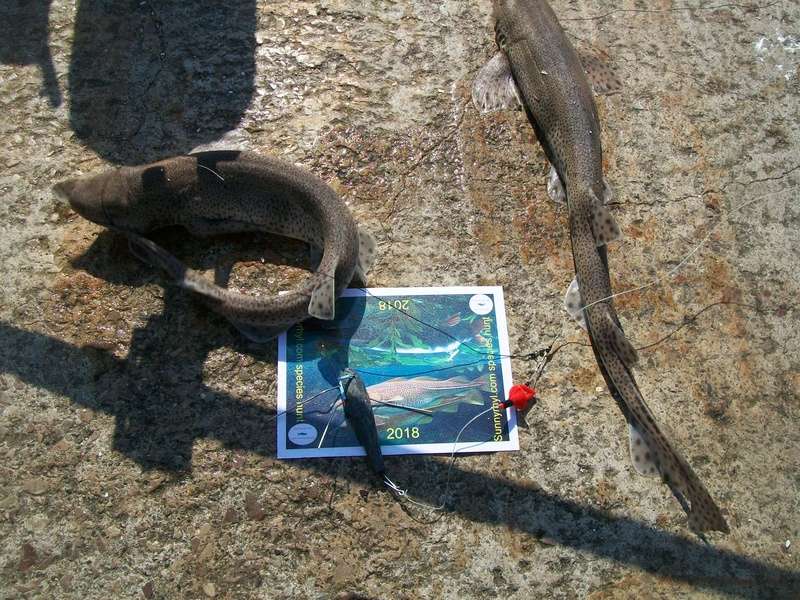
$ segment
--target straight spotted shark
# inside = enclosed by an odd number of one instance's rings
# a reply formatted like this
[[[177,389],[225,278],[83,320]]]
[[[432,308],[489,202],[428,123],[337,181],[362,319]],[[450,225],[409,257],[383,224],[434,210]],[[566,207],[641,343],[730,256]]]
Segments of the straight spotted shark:
[[[728,526],[719,508],[686,460],[675,448],[647,405],[631,371],[637,360],[637,353],[625,336],[611,300],[612,293],[605,245],[620,237],[619,229],[606,204],[611,192],[603,176],[600,127],[588,76],[597,92],[610,93],[619,89],[619,81],[594,59],[582,61],[568,40],[553,11],[545,0],[494,0],[495,34],[499,52],[480,70],[473,86],[473,101],[481,112],[520,107],[524,109],[552,167],[548,188],[554,197],[564,196],[568,205],[571,242],[576,279],[567,295],[566,303],[571,313],[584,321],[598,365],[611,393],[629,424],[631,457],[635,468],[640,474],[661,476],[688,514],[689,526],[699,533],[710,530],[728,532]]]
[[[366,274],[374,261],[376,245],[370,234],[358,228],[349,210],[333,189],[308,171],[282,160],[247,152],[218,150],[174,157],[142,166],[118,168],[87,178],[69,180],[55,185],[55,192],[69,201],[75,211],[91,221],[122,232],[128,236],[132,251],[143,260],[163,269],[182,287],[198,295],[214,310],[228,319],[247,337],[256,341],[266,341],[308,316],[331,321],[335,316],[335,299],[354,277],[365,286]],[[174,225],[183,226],[192,234],[202,236],[241,232],[267,232],[304,241],[323,253],[317,268],[295,291],[267,298],[259,298],[235,292],[216,285],[192,270],[145,236],[153,230]]]

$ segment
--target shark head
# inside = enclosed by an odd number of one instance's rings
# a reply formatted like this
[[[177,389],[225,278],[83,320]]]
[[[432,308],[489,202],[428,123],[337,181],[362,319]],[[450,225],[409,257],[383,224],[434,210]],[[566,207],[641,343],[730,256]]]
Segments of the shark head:
[[[68,201],[73,209],[83,217],[95,223],[111,228],[140,233],[145,233],[152,228],[160,211],[160,201],[159,188],[163,187],[165,179],[164,169],[159,166],[154,166],[143,171],[128,167],[122,167],[84,178],[71,179],[56,184],[53,189],[56,196]]]

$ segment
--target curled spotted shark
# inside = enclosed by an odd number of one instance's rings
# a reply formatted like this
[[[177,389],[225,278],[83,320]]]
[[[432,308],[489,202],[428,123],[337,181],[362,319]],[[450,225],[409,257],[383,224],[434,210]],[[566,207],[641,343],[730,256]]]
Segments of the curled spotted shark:
[[[55,186],[55,192],[69,201],[75,211],[91,221],[122,232],[128,237],[132,251],[143,260],[163,269],[182,287],[198,295],[214,310],[228,319],[248,338],[258,341],[267,340],[309,316],[329,320],[335,318],[335,299],[354,278],[366,285],[366,274],[374,261],[376,245],[370,234],[358,228],[349,210],[333,189],[309,171],[282,160],[249,152],[217,150],[174,157],[146,165],[113,169],[94,176],[61,182]],[[294,291],[266,298],[254,297],[218,286],[192,270],[145,236],[153,230],[174,225],[183,226],[192,234],[201,236],[241,232],[267,232],[304,241],[322,253],[318,268]]]
[[[552,9],[545,0],[494,0],[495,36],[499,52],[479,71],[473,86],[473,102],[483,112],[522,106],[551,165],[549,188],[553,196],[565,198],[568,206],[571,243],[576,279],[570,287],[566,300],[568,310],[585,325],[597,363],[611,393],[629,424],[631,457],[636,471],[645,475],[660,475],[688,514],[690,527],[697,532],[712,530],[728,532],[728,526],[719,508],[689,464],[673,445],[647,405],[633,375],[638,354],[625,335],[613,305],[606,245],[620,237],[620,231],[606,204],[611,192],[603,176],[600,126],[588,76],[598,93],[610,93],[619,89],[619,80],[595,59],[581,59],[567,38]]]

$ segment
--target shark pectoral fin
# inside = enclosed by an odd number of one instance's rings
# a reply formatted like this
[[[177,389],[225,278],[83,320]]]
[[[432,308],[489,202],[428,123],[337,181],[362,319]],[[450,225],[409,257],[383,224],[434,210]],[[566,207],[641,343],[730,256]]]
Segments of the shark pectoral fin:
[[[594,197],[591,225],[597,247],[604,245],[612,241],[620,239],[621,233],[619,228],[614,218],[607,207],[601,202],[593,192],[591,192]]]
[[[595,94],[602,95],[608,95],[620,92],[622,88],[622,82],[608,65],[602,60],[593,54],[581,53],[580,57],[582,65]]]
[[[514,81],[509,61],[504,52],[498,52],[480,69],[472,86],[472,98],[474,106],[482,113],[511,109],[516,109],[522,106],[521,97]]]
[[[403,427],[420,426],[429,424],[433,421],[433,417],[428,416],[415,413],[408,413],[404,415],[393,415],[389,417],[378,416],[376,413],[375,418],[376,427],[381,430],[402,426]]]
[[[426,406],[433,410],[447,412],[457,412],[460,404],[466,404],[478,406],[485,404],[485,399],[483,394],[478,390],[473,388],[464,392],[456,393],[450,396],[443,396]]]
[[[459,406],[464,403],[469,404],[483,404],[482,396],[479,402],[477,399],[470,399],[465,396],[460,397],[442,397],[428,404],[427,408],[435,412],[452,413],[458,412]]]
[[[127,236],[131,253],[144,263],[156,268],[160,268],[167,272],[178,284],[184,285],[184,281],[187,271],[187,267],[175,257],[150,239],[128,232]]]
[[[407,399],[402,395],[395,395],[384,401],[381,401],[385,404],[398,404],[403,402]]]
[[[128,235],[128,242],[129,250],[133,256],[146,265],[157,268],[162,268],[157,256],[154,255],[149,247],[140,241],[144,239],[137,236]]]
[[[358,234],[359,244],[359,250],[357,266],[354,275],[355,283],[359,284],[359,287],[367,287],[367,274],[372,267],[376,257],[377,244],[373,236],[368,232],[359,228]]]
[[[313,289],[308,307],[308,311],[309,315],[315,318],[325,320],[332,320],[335,316],[335,281],[333,277],[320,272],[321,278]]]
[[[473,405],[483,405],[485,402],[484,396],[481,392],[476,389],[471,389],[467,394],[465,398],[465,403]]]
[[[566,201],[566,194],[561,180],[554,166],[551,163],[547,184],[547,194],[554,202],[563,203]]]
[[[634,366],[638,361],[638,353],[631,343],[627,338],[621,328],[612,316],[610,311],[606,308],[605,314],[605,318],[609,333],[609,340],[614,350],[623,362],[629,367]]]
[[[258,343],[265,343],[270,341],[289,328],[287,325],[265,326],[260,326],[243,323],[234,320],[230,320],[231,324],[243,335],[251,341]]]
[[[580,295],[577,277],[572,279],[572,281],[567,290],[564,299],[565,308],[569,315],[585,330],[587,329],[586,321],[583,310],[583,303]]]
[[[630,454],[633,466],[638,473],[645,476],[658,476],[660,472],[656,457],[657,455],[649,445],[644,435],[633,420],[629,420],[629,432],[630,436],[629,441]]]

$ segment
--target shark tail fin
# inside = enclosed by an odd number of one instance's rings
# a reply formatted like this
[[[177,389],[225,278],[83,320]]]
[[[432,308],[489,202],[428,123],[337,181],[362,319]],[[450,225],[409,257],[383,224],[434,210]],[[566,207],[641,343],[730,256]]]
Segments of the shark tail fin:
[[[631,450],[634,467],[640,473],[646,475],[660,474],[661,478],[669,487],[687,514],[690,528],[694,531],[699,532],[714,530],[729,533],[729,528],[721,511],[703,484],[687,462],[673,446],[642,401],[645,412],[640,421],[633,417],[629,417]]]

